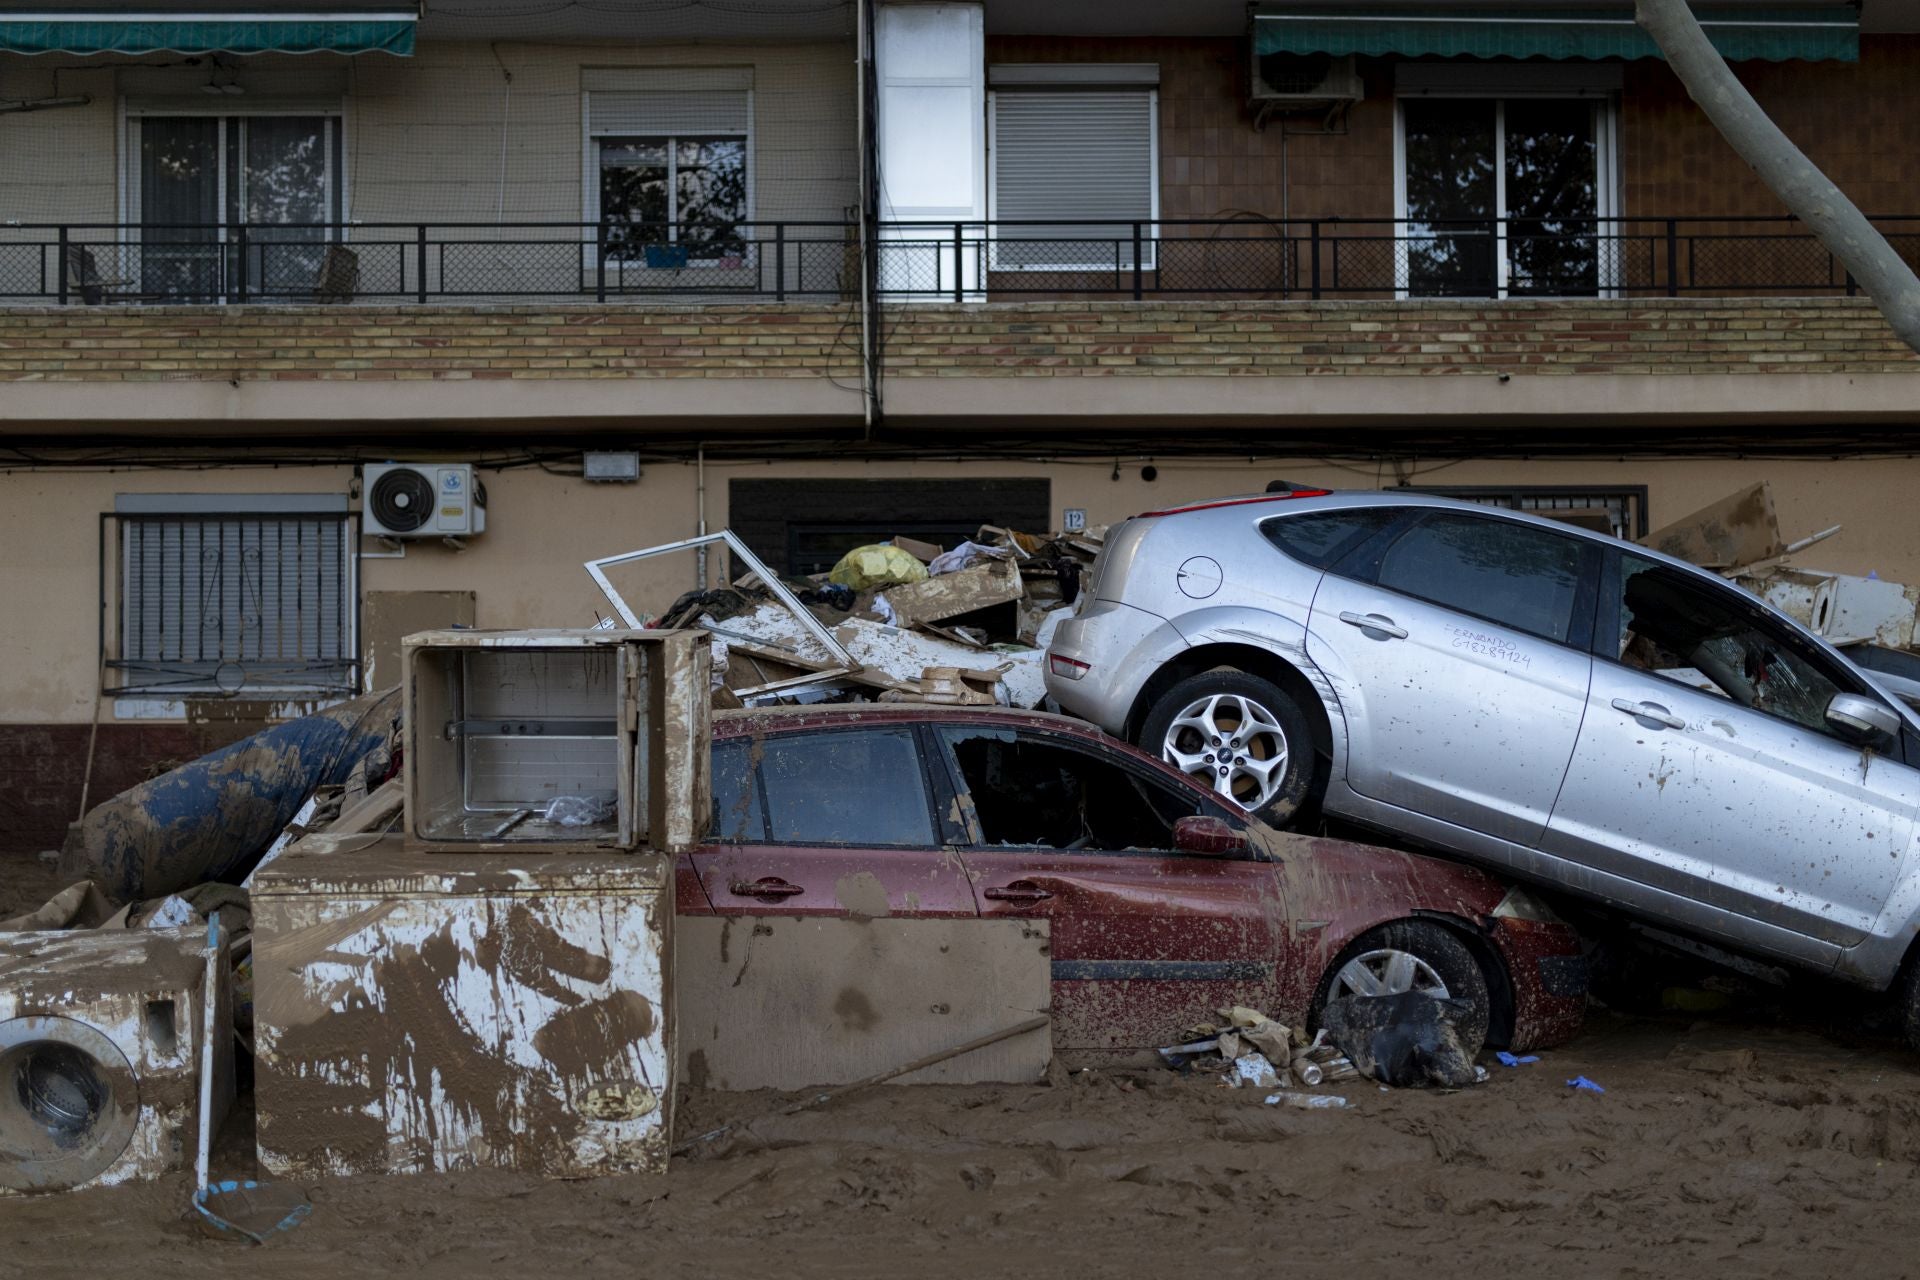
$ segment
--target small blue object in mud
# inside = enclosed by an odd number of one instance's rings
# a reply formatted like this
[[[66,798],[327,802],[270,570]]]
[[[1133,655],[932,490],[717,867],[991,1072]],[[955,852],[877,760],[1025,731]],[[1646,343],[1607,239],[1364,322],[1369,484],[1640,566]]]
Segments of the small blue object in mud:
[[[1539,1062],[1538,1055],[1531,1055],[1517,1056],[1507,1051],[1496,1051],[1497,1060],[1503,1065],[1512,1068],[1525,1064]]]
[[[1574,1089],[1590,1091],[1595,1093],[1602,1094],[1606,1092],[1605,1088],[1581,1075],[1567,1081],[1567,1086]]]

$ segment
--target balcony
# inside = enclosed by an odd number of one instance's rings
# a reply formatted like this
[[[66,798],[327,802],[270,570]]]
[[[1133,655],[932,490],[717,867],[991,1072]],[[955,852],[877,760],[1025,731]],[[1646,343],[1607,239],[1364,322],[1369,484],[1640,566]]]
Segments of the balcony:
[[[877,229],[876,293],[882,302],[1412,299],[1707,298],[1851,296],[1858,291],[1842,266],[1799,221],[1784,217],[1636,217],[1557,223],[1518,219],[1444,223],[1381,219],[1231,219],[1098,223],[1053,220],[881,224]],[[84,306],[115,304],[245,305],[584,302],[708,304],[858,299],[861,292],[859,226],[847,221],[784,221],[724,225],[526,222],[225,225],[37,224],[0,227],[0,304]],[[1901,252],[1920,257],[1920,214],[1875,220]]]

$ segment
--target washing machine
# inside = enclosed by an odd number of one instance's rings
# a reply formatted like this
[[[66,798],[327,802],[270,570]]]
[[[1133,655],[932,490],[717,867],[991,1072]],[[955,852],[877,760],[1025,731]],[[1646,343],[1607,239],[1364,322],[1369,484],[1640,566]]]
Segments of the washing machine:
[[[0,934],[0,1196],[49,1192],[153,1178],[193,1167],[198,1141],[202,1052],[214,1053],[214,1126],[223,1120],[233,1093],[233,1038],[225,941],[210,948],[205,927],[173,929],[118,929]],[[210,965],[214,976],[211,1044],[203,1042]]]

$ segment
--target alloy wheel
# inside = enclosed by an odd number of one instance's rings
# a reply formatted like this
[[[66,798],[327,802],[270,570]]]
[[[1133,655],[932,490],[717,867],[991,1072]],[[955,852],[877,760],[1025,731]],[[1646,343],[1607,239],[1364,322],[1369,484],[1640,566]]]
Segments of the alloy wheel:
[[[1435,970],[1424,960],[1409,952],[1393,948],[1383,948],[1366,952],[1348,961],[1335,975],[1328,993],[1329,1000],[1353,996],[1383,996],[1418,991],[1440,999],[1450,998],[1448,988]]]
[[[1283,729],[1271,710],[1239,694],[1215,694],[1193,701],[1169,723],[1162,745],[1162,758],[1190,775],[1207,781],[1216,792],[1251,812],[1259,810],[1279,794],[1287,773],[1289,746]]]

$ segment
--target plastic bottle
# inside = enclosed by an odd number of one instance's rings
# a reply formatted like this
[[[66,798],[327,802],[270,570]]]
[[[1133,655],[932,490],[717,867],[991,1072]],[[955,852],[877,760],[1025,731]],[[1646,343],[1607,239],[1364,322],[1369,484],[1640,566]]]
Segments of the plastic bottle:
[[[1344,1109],[1350,1105],[1345,1097],[1335,1094],[1311,1094],[1292,1091],[1281,1091],[1267,1096],[1264,1100],[1266,1105],[1285,1105],[1303,1109]]]

